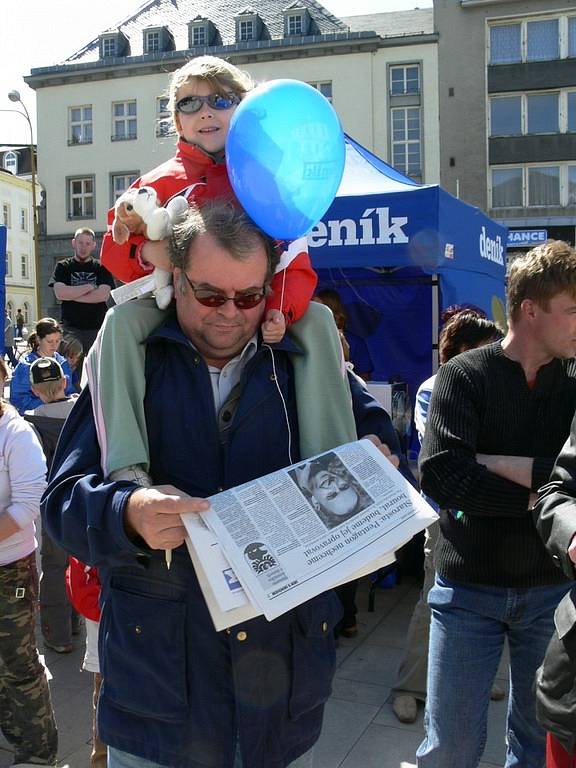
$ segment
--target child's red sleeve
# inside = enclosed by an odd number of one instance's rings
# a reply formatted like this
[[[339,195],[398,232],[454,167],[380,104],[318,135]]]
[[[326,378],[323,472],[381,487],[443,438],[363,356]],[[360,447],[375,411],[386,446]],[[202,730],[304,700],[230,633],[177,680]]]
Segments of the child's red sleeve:
[[[146,269],[139,257],[140,248],[146,240],[144,236],[131,234],[127,242],[121,245],[114,242],[112,235],[111,228],[115,213],[113,208],[108,211],[108,230],[104,236],[101,248],[100,259],[102,265],[118,279],[124,283],[128,283],[149,273],[154,268],[150,264],[150,269]]]
[[[305,313],[314,294],[318,279],[310,261],[307,251],[301,251],[288,265],[286,269],[276,273],[271,283],[272,293],[268,298],[266,304],[266,311],[270,309],[279,309],[283,312],[288,326],[300,319]]]

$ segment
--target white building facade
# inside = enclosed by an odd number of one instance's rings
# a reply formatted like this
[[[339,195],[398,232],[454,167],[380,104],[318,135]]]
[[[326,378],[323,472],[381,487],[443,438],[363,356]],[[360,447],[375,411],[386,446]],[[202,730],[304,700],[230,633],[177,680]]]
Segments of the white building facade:
[[[313,84],[332,102],[346,133],[400,170],[424,182],[437,183],[440,177],[437,66],[437,41],[432,28],[432,11],[350,17],[344,23],[314,2],[303,0],[286,8],[286,2],[268,0],[264,9],[248,12],[240,2],[230,1],[220,15],[217,6],[210,6],[203,15],[193,12],[199,4],[180,2],[178,12],[168,0],[147,4],[124,24],[103,34],[60,66],[34,69],[26,80],[37,92],[38,136],[38,174],[46,195],[46,234],[42,243],[42,283],[46,285],[55,261],[69,255],[69,241],[77,227],[88,226],[100,234],[105,231],[107,210],[135,178],[172,156],[175,141],[166,107],[166,91],[171,72],[195,55],[209,54],[221,56],[249,72],[256,82],[288,77]],[[49,291],[43,292],[43,307],[54,303]],[[212,42],[207,45],[193,45],[197,41]]]

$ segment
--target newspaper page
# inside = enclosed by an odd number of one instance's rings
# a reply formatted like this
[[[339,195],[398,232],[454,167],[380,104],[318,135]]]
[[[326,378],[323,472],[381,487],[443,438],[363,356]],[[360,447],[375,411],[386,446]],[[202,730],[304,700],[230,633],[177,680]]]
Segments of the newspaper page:
[[[369,440],[349,443],[287,468],[211,497],[211,509],[201,516],[216,537],[233,572],[256,609],[271,620],[327,589],[354,578],[355,572],[377,559],[391,554],[414,535],[437,519],[436,513]]]

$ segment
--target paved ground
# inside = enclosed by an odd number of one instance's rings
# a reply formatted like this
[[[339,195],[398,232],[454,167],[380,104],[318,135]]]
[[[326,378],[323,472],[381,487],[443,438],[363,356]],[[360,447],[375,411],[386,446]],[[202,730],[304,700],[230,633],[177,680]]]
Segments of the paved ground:
[[[401,768],[403,762],[415,764],[415,752],[422,736],[422,711],[415,725],[402,725],[396,719],[391,709],[391,690],[412,609],[418,595],[418,588],[413,581],[377,592],[374,613],[367,613],[366,583],[362,585],[358,602],[360,609],[360,634],[355,640],[341,640],[338,652],[338,668],[332,697],[327,706],[323,733],[316,750],[314,768]],[[64,657],[39,646],[50,675],[50,682],[60,735],[60,760],[73,768],[89,768],[92,676],[79,670],[83,655],[83,638],[75,639],[75,651]],[[504,727],[506,701],[491,703],[488,742],[483,758],[482,768],[502,767],[504,760]],[[8,768],[12,762],[12,756],[5,742],[0,739],[0,768]],[[499,684],[508,687],[503,664],[499,673]]]

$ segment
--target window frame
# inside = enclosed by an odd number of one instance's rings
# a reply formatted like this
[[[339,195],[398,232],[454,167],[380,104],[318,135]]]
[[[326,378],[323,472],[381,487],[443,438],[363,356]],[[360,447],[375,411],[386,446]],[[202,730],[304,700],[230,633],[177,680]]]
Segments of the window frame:
[[[155,133],[156,137],[162,138],[169,137],[173,137],[175,133],[171,112],[168,108],[169,101],[169,97],[165,96],[156,97],[156,110]],[[165,130],[162,129],[163,124],[167,126]],[[164,108],[162,108],[163,102],[165,102]]]
[[[139,171],[115,171],[110,173],[110,207],[113,207],[116,201],[121,194],[129,188],[132,184],[140,175]],[[124,187],[122,192],[117,193],[115,185],[115,180],[123,177],[128,182]]]
[[[574,205],[569,198],[569,168],[576,168],[576,162],[572,161],[515,164],[503,164],[490,166],[488,175],[489,193],[489,204],[491,210],[500,210],[509,208],[530,210],[552,208],[566,208]],[[537,204],[530,204],[529,173],[530,169],[547,168],[555,168],[559,168],[559,203]],[[498,171],[515,170],[521,172],[522,188],[522,203],[518,205],[506,206],[494,206],[494,193],[493,174]],[[574,170],[576,184],[576,169],[575,172]]]
[[[19,158],[17,153],[12,150],[7,150],[4,154],[2,165],[4,170],[13,174],[14,176],[18,175],[18,166]],[[9,157],[13,161],[9,164],[7,161]]]
[[[21,253],[20,260],[20,275],[22,280],[30,280],[29,263],[29,258],[28,254]]]
[[[95,177],[94,173],[85,175],[76,175],[66,177],[66,193],[67,197],[66,204],[67,205],[66,212],[67,220],[71,221],[92,220],[96,219],[96,200]],[[83,199],[92,197],[92,213],[88,215],[83,204],[82,209],[82,215],[74,215],[73,210],[73,201],[76,199]],[[83,190],[79,195],[72,192],[72,185],[76,182],[85,182],[90,181],[92,185],[92,189],[89,194]]]
[[[84,145],[93,143],[93,104],[86,104],[84,105],[77,105],[68,107],[68,146]],[[73,110],[81,110],[80,120],[73,120],[72,116]],[[80,138],[75,140],[73,130],[75,126],[80,126]],[[86,118],[85,113],[89,108],[90,112],[90,119]],[[89,137],[85,134],[90,134]]]
[[[137,99],[128,99],[121,101],[113,101],[111,105],[111,112],[112,126],[111,141],[126,141],[137,140],[138,134]],[[115,114],[115,109],[121,105],[125,113],[121,115]],[[124,125],[124,134],[119,133],[117,130],[120,125]],[[133,121],[135,128],[133,133],[128,130],[129,126]],[[130,114],[129,109],[131,105],[134,105],[135,110],[133,115]]]
[[[553,61],[576,57],[576,31],[575,29],[574,50],[570,51],[570,24],[576,25],[576,17],[574,13],[560,10],[555,12],[522,16],[514,18],[499,19],[487,24],[487,38],[486,42],[487,50],[486,60],[489,66],[504,66],[514,64],[536,63],[546,61]],[[557,51],[558,55],[551,58],[533,58],[529,56],[529,40],[528,25],[536,23],[549,22],[557,21],[558,30]],[[508,61],[493,61],[493,51],[492,30],[497,28],[508,26],[520,26],[520,58]]]
[[[12,227],[11,203],[7,201],[3,201],[2,206],[2,222],[8,231]]]
[[[568,131],[568,97],[576,91],[574,87],[569,88],[552,89],[545,91],[511,92],[490,94],[488,99],[487,120],[487,135],[489,139],[496,138],[509,138],[521,136],[555,135],[576,132],[576,122],[573,131]],[[530,99],[539,96],[550,96],[557,95],[558,99],[558,131],[528,132],[528,108]],[[492,122],[492,102],[506,99],[521,98],[521,134],[499,134],[493,133]]]
[[[422,91],[421,72],[421,68],[418,62],[413,63],[395,64],[389,65],[389,82],[388,86],[389,92],[389,96],[412,96],[421,95]],[[417,90],[408,90],[407,85],[409,81],[407,70],[416,68],[417,74]],[[402,82],[404,87],[401,91],[394,91],[393,86],[393,73],[403,70]]]
[[[411,105],[409,106],[396,106],[390,107],[390,153],[391,165],[397,170],[407,176],[417,181],[421,181],[423,177],[423,136],[422,107],[419,105]],[[401,112],[406,112],[404,123],[405,138],[400,140],[394,137],[394,115]],[[408,123],[409,118],[408,113],[411,109],[418,112],[418,139],[411,139],[408,135],[409,128]],[[410,168],[409,158],[410,156],[409,148],[417,144],[419,151],[419,166],[416,172]],[[405,147],[405,167],[403,168],[396,164],[395,149],[402,145]]]
[[[318,90],[332,105],[333,101],[333,80],[319,80],[317,81],[307,81],[307,84]],[[327,91],[330,91],[328,96]]]

